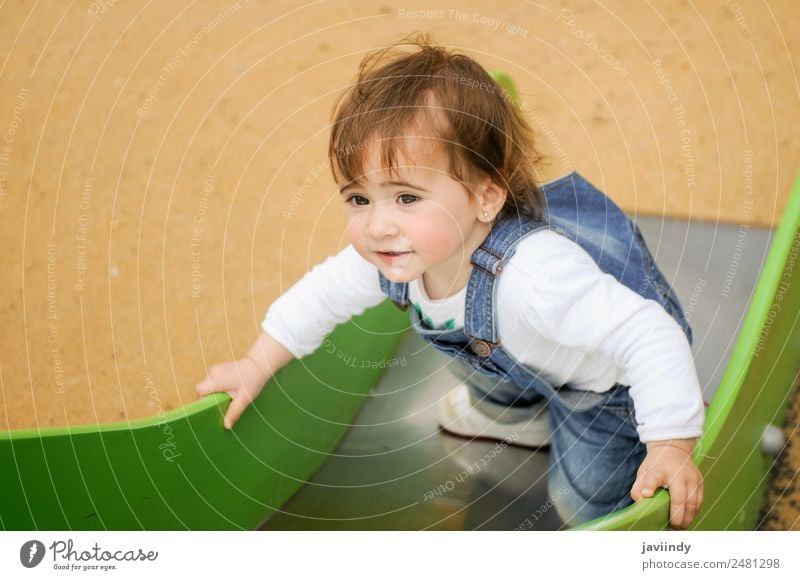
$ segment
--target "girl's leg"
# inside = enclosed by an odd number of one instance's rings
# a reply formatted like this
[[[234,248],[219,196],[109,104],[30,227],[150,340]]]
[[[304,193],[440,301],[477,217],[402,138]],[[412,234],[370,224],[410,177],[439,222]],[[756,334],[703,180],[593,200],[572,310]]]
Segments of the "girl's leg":
[[[511,381],[497,379],[477,372],[468,365],[454,359],[448,368],[462,383],[444,395],[438,405],[438,423],[444,431],[464,437],[477,437],[507,441],[511,444],[531,448],[540,448],[548,445],[550,436],[550,421],[544,396],[527,389],[522,389]]]
[[[557,512],[566,525],[570,527],[610,513],[633,503],[630,492],[640,465],[646,455],[646,447],[638,437],[634,412],[628,386],[616,385],[607,401],[587,411],[572,412],[560,404],[550,404],[551,433],[550,470],[548,481],[548,492]]]
[[[514,423],[531,418],[532,411],[536,410],[534,406],[544,402],[544,397],[530,390],[521,389],[511,381],[500,381],[478,372],[459,360],[453,359],[449,364],[449,369],[452,374],[468,387],[472,404],[474,408],[483,414],[501,423]]]

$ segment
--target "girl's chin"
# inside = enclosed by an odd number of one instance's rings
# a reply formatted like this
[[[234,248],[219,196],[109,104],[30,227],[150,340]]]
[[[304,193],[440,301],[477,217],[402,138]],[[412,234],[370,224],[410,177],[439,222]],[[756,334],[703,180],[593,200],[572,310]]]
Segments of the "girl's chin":
[[[397,283],[405,283],[410,282],[419,276],[413,275],[393,273],[382,271],[385,278],[392,282]]]
[[[385,278],[386,278],[392,282],[399,283],[407,283],[419,277],[419,274],[403,268],[395,268],[383,266],[379,268],[379,269]]]

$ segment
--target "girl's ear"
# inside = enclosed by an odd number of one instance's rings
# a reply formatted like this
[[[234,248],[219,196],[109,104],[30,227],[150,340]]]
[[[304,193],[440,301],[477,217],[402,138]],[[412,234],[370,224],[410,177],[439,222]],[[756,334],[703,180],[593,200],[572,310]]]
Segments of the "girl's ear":
[[[506,188],[502,187],[488,176],[481,181],[476,189],[478,219],[482,221],[490,222],[499,214],[506,200],[508,192]],[[485,211],[489,216],[484,216]]]

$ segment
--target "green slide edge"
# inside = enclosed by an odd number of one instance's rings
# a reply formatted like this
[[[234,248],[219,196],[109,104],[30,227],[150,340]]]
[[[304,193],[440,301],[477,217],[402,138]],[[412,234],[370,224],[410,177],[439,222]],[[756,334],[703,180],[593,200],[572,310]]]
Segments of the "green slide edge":
[[[159,416],[119,423],[8,431],[0,432],[0,471],[3,475],[3,495],[0,504],[0,530],[251,530],[277,510],[309,479],[333,450],[373,386],[387,368],[398,362],[391,357],[408,326],[408,317],[388,300],[336,328],[317,351],[282,368],[268,383],[231,432],[224,429],[221,422],[231,398],[220,392]]]
[[[693,458],[704,476],[704,504],[689,530],[753,530],[757,524],[773,458],[761,451],[762,431],[768,424],[782,427],[800,365],[800,271],[795,272],[800,240],[800,173],[798,173],[780,223],[773,240],[732,353],[719,386],[707,411],[705,428]],[[611,514],[574,527],[570,531],[591,530],[668,530],[669,496],[667,490],[659,490],[654,496]]]

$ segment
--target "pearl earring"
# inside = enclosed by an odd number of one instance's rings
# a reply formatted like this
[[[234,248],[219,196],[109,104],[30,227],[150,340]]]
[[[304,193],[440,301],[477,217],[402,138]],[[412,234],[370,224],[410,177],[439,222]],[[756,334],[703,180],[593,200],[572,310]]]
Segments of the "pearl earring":
[[[486,211],[483,212],[483,217],[488,217],[488,212]]]

